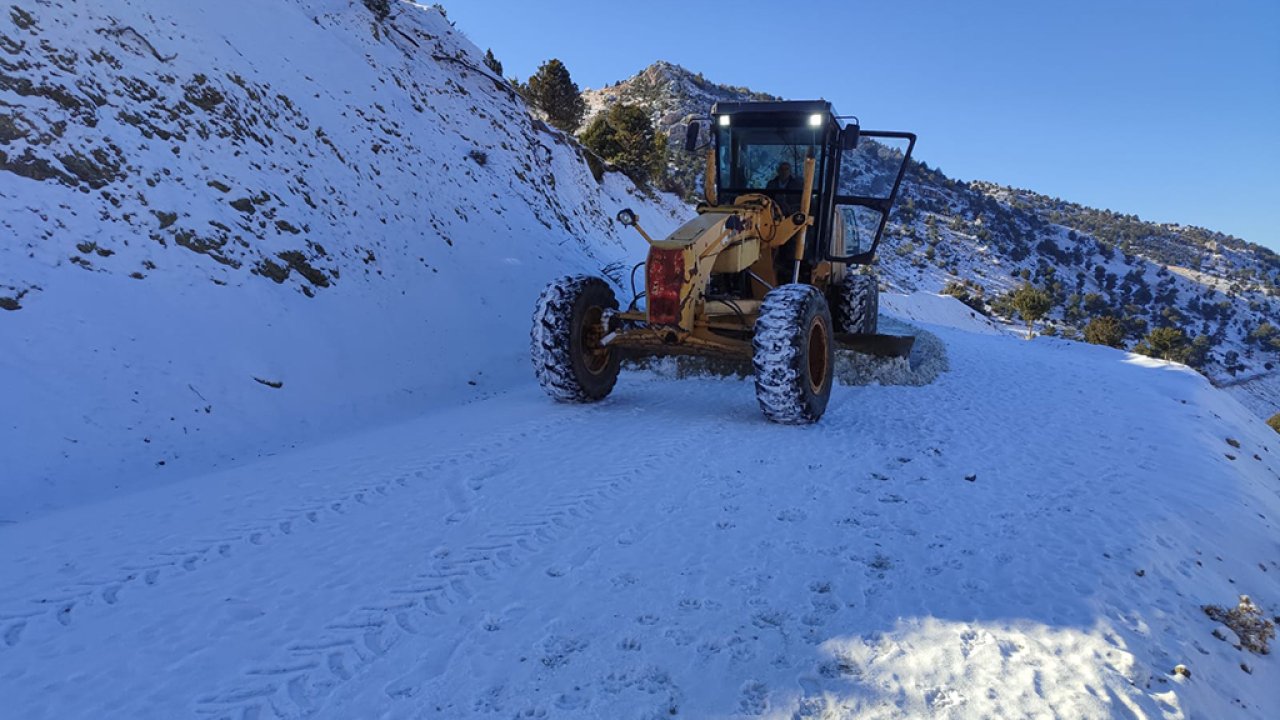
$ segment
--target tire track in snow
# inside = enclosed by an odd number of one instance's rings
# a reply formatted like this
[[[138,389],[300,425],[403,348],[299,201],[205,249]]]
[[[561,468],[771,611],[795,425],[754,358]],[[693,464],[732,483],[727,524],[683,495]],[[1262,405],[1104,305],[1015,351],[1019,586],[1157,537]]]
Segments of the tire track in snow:
[[[485,480],[503,471],[493,458],[506,457],[501,449],[520,445],[532,433],[546,428],[542,421],[529,421],[448,453],[421,458],[406,467],[397,468],[391,480],[361,484],[352,489],[319,496],[280,508],[281,514],[268,514],[266,519],[229,527],[212,537],[153,553],[146,560],[123,563],[101,580],[81,582],[69,587],[44,591],[25,600],[25,609],[0,610],[0,653],[30,641],[33,631],[47,633],[73,630],[81,607],[113,608],[138,591],[144,591],[170,581],[180,581],[209,564],[235,560],[240,556],[324,523],[340,520],[356,509],[365,510],[415,485],[431,481],[434,474],[476,465],[478,458],[488,458],[480,472],[469,474],[465,480],[450,476],[443,488],[450,506],[444,522],[457,523],[476,510],[475,496]],[[579,423],[567,423],[549,436],[549,441],[579,432]],[[363,476],[374,475],[367,466],[345,470]]]
[[[467,543],[461,553],[437,558],[428,571],[415,575],[413,584],[390,588],[380,602],[359,606],[330,622],[322,636],[289,644],[277,653],[278,665],[247,669],[239,680],[217,693],[197,697],[194,710],[203,716],[229,720],[267,717],[298,718],[317,713],[333,690],[410,638],[422,635],[437,621],[468,602],[510,570],[521,567],[573,535],[574,530],[616,500],[641,473],[634,469],[613,472],[586,488],[575,487],[557,496],[531,512],[524,512]],[[392,699],[414,697],[431,678],[443,672],[453,651],[451,647],[432,651],[405,674],[384,687]]]
[[[16,646],[23,635],[22,630],[32,618],[44,615],[56,620],[59,627],[68,628],[73,625],[76,608],[100,603],[113,607],[122,601],[122,591],[145,589],[159,585],[162,579],[180,581],[187,574],[196,571],[210,563],[232,559],[234,555],[265,545],[270,541],[292,534],[294,526],[306,521],[314,525],[334,515],[341,515],[344,502],[353,501],[356,496],[372,493],[387,496],[386,485],[378,485],[364,489],[309,504],[310,509],[278,519],[235,530],[235,534],[206,541],[186,549],[158,552],[142,563],[122,565],[116,576],[106,580],[80,583],[73,588],[64,590],[62,595],[28,600],[34,604],[50,607],[45,611],[0,614],[0,620],[22,619],[2,630],[5,647]],[[402,487],[407,485],[407,477],[399,477],[393,482]],[[56,630],[54,626],[44,622],[42,630]]]

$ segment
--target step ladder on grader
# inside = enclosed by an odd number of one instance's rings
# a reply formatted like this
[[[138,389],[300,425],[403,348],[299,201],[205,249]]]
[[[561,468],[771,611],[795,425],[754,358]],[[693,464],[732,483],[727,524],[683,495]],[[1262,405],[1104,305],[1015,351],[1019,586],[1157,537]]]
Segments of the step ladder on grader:
[[[662,240],[649,236],[629,208],[618,212],[617,221],[638,231],[651,246],[644,264],[644,289],[621,309],[608,282],[595,276],[565,276],[549,284],[537,301],[531,339],[534,368],[541,385],[556,400],[593,403],[607,396],[615,385],[622,358],[687,354],[751,360],[758,402],[767,419],[786,424],[814,423],[823,416],[832,390],[835,345],[877,354],[906,354],[911,339],[877,335],[878,284],[870,269],[917,139],[913,133],[867,131],[839,116],[825,100],[754,103],[717,103],[712,109],[706,150],[705,201],[697,205],[697,216]],[[703,129],[697,121],[689,123],[685,149],[696,152]]]

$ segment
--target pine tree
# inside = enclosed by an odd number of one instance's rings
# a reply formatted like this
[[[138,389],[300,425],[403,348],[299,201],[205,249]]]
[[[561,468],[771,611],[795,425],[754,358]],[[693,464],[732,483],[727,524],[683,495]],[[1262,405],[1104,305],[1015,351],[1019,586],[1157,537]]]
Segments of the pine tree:
[[[666,165],[667,140],[665,134],[655,130],[648,114],[640,107],[618,103],[593,119],[581,136],[584,145],[608,162],[615,165],[637,182],[644,182],[661,179]]]
[[[503,64],[496,58],[491,49],[487,49],[483,59],[484,64],[497,75],[501,78],[503,75]]]
[[[1035,287],[1029,283],[1025,283],[1009,296],[1010,305],[1014,308],[1026,323],[1028,331],[1027,338],[1033,337],[1034,323],[1045,315],[1052,306],[1052,300],[1048,293]]]
[[[1133,349],[1137,352],[1152,357],[1175,362],[1186,363],[1191,356],[1191,348],[1188,344],[1186,336],[1180,329],[1168,327],[1159,327],[1154,329]]]
[[[1100,316],[1092,319],[1084,328],[1084,337],[1087,343],[1109,346],[1115,348],[1124,348],[1125,330],[1119,321],[1109,316]]]
[[[527,96],[537,109],[545,113],[551,125],[566,132],[574,132],[581,125],[585,112],[585,102],[582,98],[578,86],[573,82],[567,69],[559,59],[551,59],[540,66],[537,71],[526,83]]]

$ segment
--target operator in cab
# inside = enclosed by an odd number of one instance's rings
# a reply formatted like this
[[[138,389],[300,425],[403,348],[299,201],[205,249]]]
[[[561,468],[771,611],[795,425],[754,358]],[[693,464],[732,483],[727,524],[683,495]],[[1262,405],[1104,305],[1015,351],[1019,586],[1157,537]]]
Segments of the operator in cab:
[[[783,162],[778,165],[776,175],[766,184],[766,189],[773,190],[801,191],[803,188],[802,181],[792,173],[791,163]]]
[[[785,213],[795,212],[799,206],[799,196],[803,189],[803,181],[798,177],[792,174],[792,168],[790,163],[784,161],[779,164],[776,175],[766,185],[766,190],[783,191],[773,195],[774,199]]]

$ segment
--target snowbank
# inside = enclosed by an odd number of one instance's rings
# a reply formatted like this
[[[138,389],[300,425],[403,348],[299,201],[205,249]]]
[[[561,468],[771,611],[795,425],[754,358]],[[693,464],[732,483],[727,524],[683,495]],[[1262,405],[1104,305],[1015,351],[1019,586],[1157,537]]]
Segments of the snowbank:
[[[9,33],[19,45],[0,90],[5,138],[0,209],[0,296],[21,294],[20,309],[0,313],[0,395],[7,409],[0,427],[0,521],[9,521],[283,451],[287,447],[485,396],[527,379],[528,318],[542,284],[567,271],[599,273],[603,266],[643,258],[644,242],[611,220],[621,207],[635,207],[652,232],[662,233],[682,210],[669,199],[646,197],[619,174],[595,177],[572,141],[530,118],[511,86],[485,69],[478,53],[434,8],[394,2],[389,19],[378,22],[363,2],[230,0],[216,3],[18,1]]]

